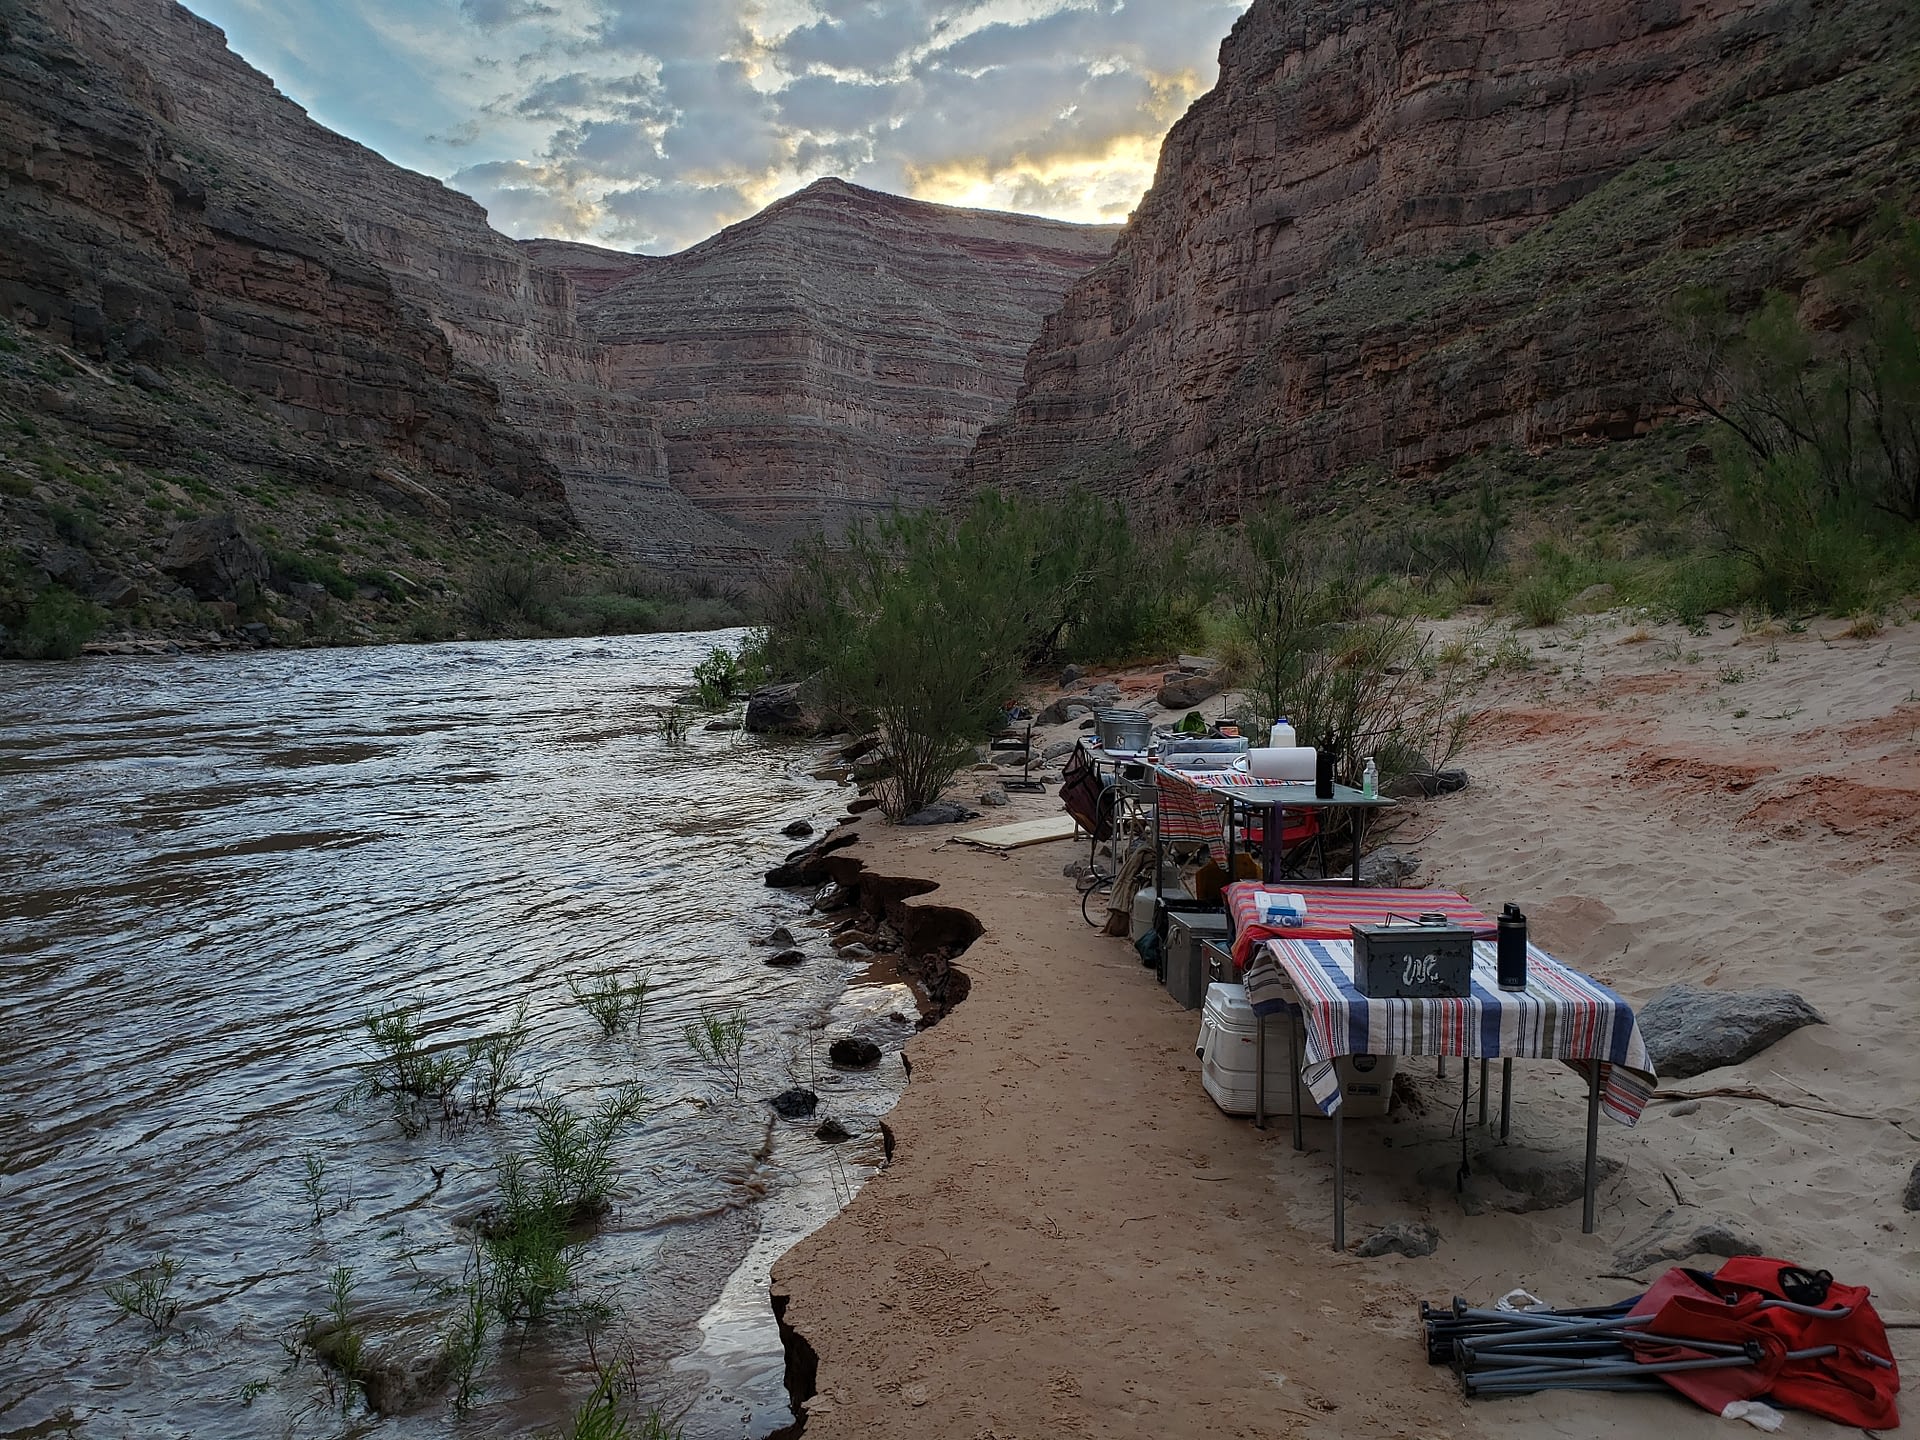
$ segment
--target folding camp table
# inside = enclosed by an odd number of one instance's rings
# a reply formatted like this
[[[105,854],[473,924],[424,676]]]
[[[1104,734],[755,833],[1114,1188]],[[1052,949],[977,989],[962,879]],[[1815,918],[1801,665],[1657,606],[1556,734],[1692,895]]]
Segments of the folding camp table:
[[[1196,783],[1218,795],[1226,806],[1228,840],[1227,873],[1232,874],[1234,819],[1240,810],[1266,812],[1262,862],[1263,877],[1270,882],[1280,879],[1282,835],[1286,811],[1343,810],[1351,812],[1351,868],[1349,884],[1359,885],[1365,822],[1373,810],[1392,807],[1396,802],[1384,796],[1367,796],[1353,787],[1335,784],[1331,798],[1319,798],[1312,782],[1265,783],[1240,772],[1209,772],[1194,776]]]
[[[1295,1148],[1303,1148],[1300,1091],[1303,1081],[1320,1111],[1334,1120],[1334,1248],[1345,1249],[1344,1155],[1340,1089],[1334,1062],[1342,1055],[1427,1055],[1501,1059],[1509,1085],[1512,1058],[1558,1058],[1588,1079],[1583,1233],[1594,1231],[1598,1118],[1602,1109],[1622,1125],[1634,1125],[1658,1082],[1631,1007],[1609,988],[1560,964],[1535,946],[1528,946],[1528,986],[1523,992],[1498,988],[1495,943],[1475,941],[1471,994],[1463,999],[1371,999],[1354,988],[1351,941],[1271,940],[1247,972],[1247,996],[1259,1020],[1259,1049],[1263,1052],[1267,1016],[1289,1014],[1295,1022],[1296,1056],[1305,1060],[1294,1068]],[[1256,1072],[1265,1077],[1263,1053],[1256,1058]],[[1510,1092],[1503,1104],[1503,1132],[1506,1124]]]

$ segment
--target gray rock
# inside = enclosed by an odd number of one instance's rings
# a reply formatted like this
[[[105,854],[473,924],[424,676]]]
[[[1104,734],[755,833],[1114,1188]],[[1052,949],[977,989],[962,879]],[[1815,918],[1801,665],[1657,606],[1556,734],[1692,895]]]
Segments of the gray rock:
[[[1798,993],[1772,986],[1744,991],[1717,991],[1686,985],[1674,985],[1656,994],[1639,1012],[1639,1026],[1658,1073],[1664,1079],[1684,1079],[1751,1058],[1802,1026],[1826,1022]]]
[[[814,1132],[815,1137],[827,1143],[840,1143],[852,1138],[853,1132],[837,1119],[830,1117],[821,1122]]]
[[[1090,716],[1079,722],[1079,729],[1087,731],[1093,731],[1096,727],[1096,720]]]
[[[978,800],[981,805],[991,808],[1006,807],[1010,802],[1006,790],[998,786],[994,786],[980,793]]]
[[[137,387],[150,393],[165,394],[169,392],[170,388],[164,378],[150,366],[143,364],[136,364],[130,367],[130,376]]]
[[[782,1118],[796,1119],[810,1117],[817,1109],[818,1097],[815,1091],[804,1087],[794,1087],[770,1098],[768,1102]]]
[[[243,534],[233,513],[226,513],[186,522],[173,530],[158,566],[203,600],[229,600],[246,593],[256,594],[268,581],[270,568],[266,553]]]
[[[1030,761],[1030,752],[1023,750],[995,752],[995,758],[999,766],[1018,769],[1026,767]]]
[[[1726,1258],[1760,1255],[1767,1252],[1748,1235],[1720,1221],[1702,1217],[1699,1213],[1667,1210],[1642,1238],[1621,1248],[1614,1256],[1614,1268],[1624,1274],[1637,1274],[1652,1267],[1676,1264],[1697,1255],[1711,1255]]]
[[[1421,1258],[1432,1254],[1437,1250],[1441,1238],[1439,1230],[1423,1222],[1408,1223],[1395,1221],[1356,1246],[1353,1253],[1362,1258],[1372,1258],[1391,1253],[1397,1253],[1410,1258]]]
[[[1117,683],[1109,681],[1092,686],[1087,693],[1087,699],[1100,707],[1116,705],[1122,698],[1122,692]]]
[[[806,734],[812,729],[806,717],[799,683],[763,687],[754,691],[748,696],[745,718],[745,728],[756,733],[787,734]]]
[[[1902,1199],[1903,1208],[1909,1211],[1920,1211],[1920,1163],[1916,1163],[1907,1183]]]
[[[804,963],[806,959],[804,952],[796,948],[787,948],[767,957],[764,963],[770,966],[782,968],[790,968]]]
[[[1078,665],[1069,664],[1062,669],[1059,678],[1059,687],[1064,690],[1069,689],[1081,682],[1084,673]]]
[[[1070,754],[1077,746],[1077,742],[1069,739],[1062,739],[1047,744],[1042,752],[1043,761],[1052,761],[1060,759]]]
[[[769,945],[784,949],[791,947],[796,943],[795,937],[790,929],[784,926],[778,926],[755,944]]]
[[[836,1039],[829,1047],[829,1059],[832,1064],[848,1068],[865,1069],[878,1064],[882,1057],[882,1053],[878,1045],[871,1041],[857,1036]]]
[[[1431,798],[1465,789],[1469,783],[1468,772],[1463,769],[1426,769],[1410,770],[1392,778],[1383,789],[1390,798]]]
[[[1419,856],[1387,848],[1363,857],[1360,873],[1362,886],[1382,888],[1402,888],[1409,884],[1419,871],[1421,861]]]
[[[1701,1102],[1697,1099],[1680,1102],[1668,1108],[1666,1114],[1671,1117],[1681,1118],[1695,1114],[1701,1109]]]
[[[814,833],[814,827],[808,822],[804,820],[796,820],[783,827],[781,834],[789,838],[803,839],[811,837]]]
[[[905,818],[901,823],[908,826],[923,826],[939,824],[957,823],[978,818],[978,813],[956,802],[942,801],[933,804]]]
[[[1580,1153],[1550,1154],[1503,1146],[1476,1157],[1464,1188],[1457,1185],[1457,1159],[1421,1172],[1420,1181],[1437,1190],[1457,1193],[1463,1213],[1473,1216],[1497,1212],[1520,1214],[1559,1208],[1582,1199],[1584,1183],[1584,1158]],[[1604,1181],[1620,1171],[1620,1162],[1603,1154],[1596,1161],[1596,1183]]]
[[[1156,694],[1157,702],[1164,708],[1183,711],[1190,709],[1219,694],[1225,688],[1223,682],[1212,675],[1182,675],[1168,677]]]

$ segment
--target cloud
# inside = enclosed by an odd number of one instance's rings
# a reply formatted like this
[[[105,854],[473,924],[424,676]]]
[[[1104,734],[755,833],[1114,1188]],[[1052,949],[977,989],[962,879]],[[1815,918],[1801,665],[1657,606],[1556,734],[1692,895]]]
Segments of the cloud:
[[[823,175],[948,203],[1002,207],[1092,222],[1122,218],[1149,184],[1164,131],[1213,80],[1218,46],[1248,0],[239,0],[189,0],[218,24],[242,16],[241,48],[327,123],[472,192],[509,234],[551,233],[661,251],[682,248]]]

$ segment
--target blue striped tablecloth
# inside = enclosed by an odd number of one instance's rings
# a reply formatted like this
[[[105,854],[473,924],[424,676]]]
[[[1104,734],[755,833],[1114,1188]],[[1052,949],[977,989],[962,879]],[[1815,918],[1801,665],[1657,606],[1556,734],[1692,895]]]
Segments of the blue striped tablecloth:
[[[1298,1007],[1304,1020],[1306,1065],[1302,1077],[1322,1113],[1331,1115],[1341,1103],[1334,1059],[1351,1054],[1559,1059],[1571,1063],[1596,1059],[1603,1061],[1602,1107],[1622,1125],[1635,1125],[1658,1081],[1631,1007],[1609,988],[1564,966],[1530,944],[1527,990],[1505,992],[1498,987],[1495,943],[1475,942],[1471,997],[1455,999],[1370,999],[1353,988],[1352,941],[1270,940],[1246,972],[1248,1002],[1262,1016]]]

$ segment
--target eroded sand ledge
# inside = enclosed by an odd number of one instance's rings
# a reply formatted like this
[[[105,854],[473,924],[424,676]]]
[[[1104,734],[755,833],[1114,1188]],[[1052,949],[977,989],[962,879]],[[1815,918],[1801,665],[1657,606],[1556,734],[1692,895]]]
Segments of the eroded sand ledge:
[[[886,912],[917,954],[952,946],[978,920],[958,981],[966,1002],[910,1044],[913,1082],[891,1116],[895,1158],[838,1217],[775,1266],[774,1293],[812,1440],[834,1437],[1258,1436],[1722,1434],[1719,1421],[1661,1397],[1552,1395],[1467,1406],[1446,1371],[1427,1368],[1416,1344],[1415,1302],[1458,1292],[1486,1300],[1517,1284],[1563,1304],[1631,1294],[1616,1254],[1662,1228],[1722,1220],[1766,1246],[1873,1285],[1890,1320],[1920,1312],[1916,1217],[1900,1209],[1899,1191],[1920,1151],[1920,1056],[1906,1036],[1920,1019],[1920,869],[1909,832],[1920,807],[1920,629],[1834,646],[1814,637],[1680,636],[1691,664],[1602,625],[1580,641],[1575,665],[1490,681],[1469,792],[1429,805],[1401,834],[1428,858],[1420,881],[1454,886],[1487,907],[1520,898],[1549,947],[1641,1002],[1668,983],[1783,984],[1806,992],[1832,1023],[1800,1032],[1752,1061],[1671,1088],[1755,1088],[1806,1107],[1713,1096],[1685,1117],[1656,1104],[1636,1131],[1603,1124],[1601,1150],[1624,1168],[1601,1188],[1599,1233],[1581,1236],[1577,1204],[1527,1215],[1464,1216],[1450,1191],[1423,1188],[1415,1176],[1458,1154],[1453,1085],[1437,1085],[1431,1061],[1411,1065],[1427,1109],[1350,1130],[1350,1237],[1394,1219],[1429,1219],[1444,1236],[1434,1257],[1363,1259],[1329,1250],[1326,1126],[1309,1122],[1307,1154],[1292,1152],[1284,1125],[1262,1132],[1219,1113],[1201,1091],[1192,1048],[1198,1017],[1175,1006],[1125,945],[1087,929],[1060,866],[1076,852],[1063,842],[995,856],[865,820],[857,843],[827,857],[828,873]],[[1554,1065],[1528,1065],[1516,1086],[1514,1145],[1577,1154],[1581,1108],[1578,1081]],[[1056,799],[1020,797],[1008,818],[1051,812]],[[1895,1353],[1911,1368],[1917,1331],[1897,1330]]]

